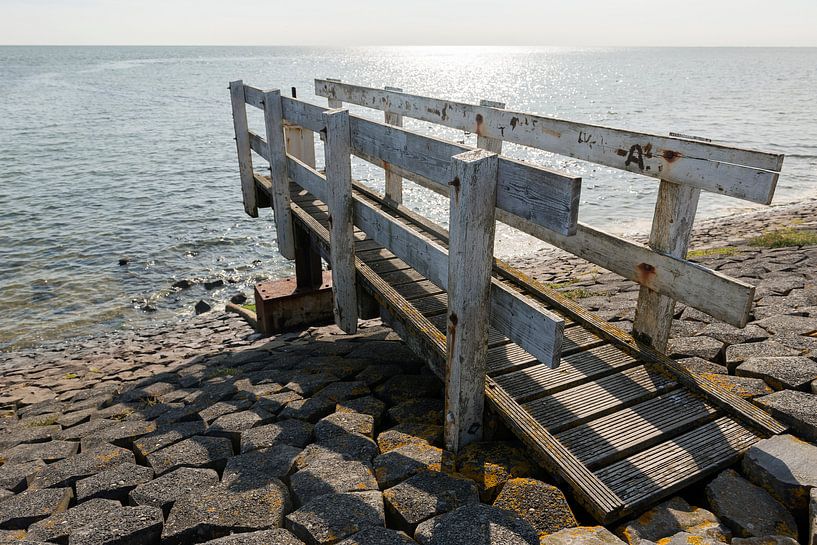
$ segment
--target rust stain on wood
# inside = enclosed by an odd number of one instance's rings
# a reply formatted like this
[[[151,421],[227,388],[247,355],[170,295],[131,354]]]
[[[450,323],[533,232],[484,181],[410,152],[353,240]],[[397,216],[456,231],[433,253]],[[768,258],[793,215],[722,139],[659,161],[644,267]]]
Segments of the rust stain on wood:
[[[636,272],[638,279],[638,283],[642,285],[650,284],[651,279],[656,275],[656,270],[654,266],[650,264],[646,263],[639,263],[636,268]]]

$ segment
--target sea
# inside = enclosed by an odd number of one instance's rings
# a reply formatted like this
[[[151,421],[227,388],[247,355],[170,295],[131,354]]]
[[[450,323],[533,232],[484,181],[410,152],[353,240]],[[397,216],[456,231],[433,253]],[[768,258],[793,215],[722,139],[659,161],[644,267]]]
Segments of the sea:
[[[187,318],[201,299],[216,308],[238,292],[251,295],[254,282],[291,275],[294,267],[277,253],[272,213],[266,208],[256,220],[243,213],[227,82],[240,79],[259,88],[280,88],[288,96],[294,86],[298,97],[324,106],[327,100],[314,95],[314,79],[331,77],[370,87],[397,86],[408,92],[470,102],[486,99],[504,102],[508,108],[571,120],[666,135],[672,132],[708,138],[715,142],[786,154],[774,205],[814,196],[817,167],[817,48],[562,48],[526,47],[42,47],[0,47],[0,350],[13,350]],[[657,180],[519,146],[505,145],[506,154],[583,177],[579,220],[621,235],[648,232],[657,190]],[[547,254],[547,246],[504,226],[497,231],[496,254],[509,259]],[[445,226],[448,205],[439,197],[406,182],[405,203]],[[716,217],[753,207],[748,203],[716,195],[703,195],[697,219]],[[406,128],[471,144],[475,136],[407,119]],[[355,160],[353,176],[382,190],[384,172]],[[352,113],[381,120],[383,113],[350,106]],[[250,127],[264,132],[260,114],[250,111]],[[185,279],[193,286],[184,290],[173,285]],[[208,291],[204,283],[224,283]],[[257,156],[256,168],[266,168]]]

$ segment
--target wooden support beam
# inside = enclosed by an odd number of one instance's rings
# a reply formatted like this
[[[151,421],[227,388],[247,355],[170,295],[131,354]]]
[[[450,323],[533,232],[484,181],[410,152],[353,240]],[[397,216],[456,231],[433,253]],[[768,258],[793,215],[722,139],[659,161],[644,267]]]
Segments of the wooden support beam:
[[[331,109],[335,109],[342,108],[343,103],[340,100],[330,97],[328,99],[328,107]],[[340,79],[331,78],[327,78],[327,81],[341,83]]]
[[[289,179],[287,169],[286,155],[280,90],[268,90],[263,95],[264,115],[266,134],[268,159],[270,167],[273,190],[272,198],[279,252],[287,259],[295,259],[295,247],[290,204]]]
[[[452,161],[449,242],[448,271],[447,363],[445,378],[445,415],[444,432],[446,449],[457,453],[461,447],[482,438],[486,363],[495,222],[496,191],[498,158],[496,154],[482,150],[476,150],[453,156]]]
[[[478,133],[477,138],[477,147],[499,154],[501,154],[502,148],[502,139],[483,136],[484,135]],[[505,108],[505,103],[482,99],[480,102],[480,106],[503,109]]]
[[[294,226],[295,242],[295,255],[296,277],[297,288],[303,290],[316,290],[320,288],[322,284],[322,267],[321,258],[317,248],[312,243],[309,232],[305,229],[299,226]]]
[[[403,201],[403,190],[402,179],[398,174],[394,173],[389,164],[384,164],[385,178],[385,197],[388,202],[400,205]],[[385,110],[384,115],[385,124],[402,127],[403,125],[403,115]],[[402,92],[401,88],[386,86],[384,90]]]
[[[246,213],[252,217],[258,217],[258,213],[249,136],[246,111],[246,106],[243,81],[238,80],[229,83],[231,99],[234,128],[244,208]]]
[[[350,334],[356,331],[358,318],[353,221],[353,205],[351,166],[349,116],[348,111],[335,109],[323,113],[326,125],[325,144],[326,177],[329,197],[328,201],[330,228],[330,254],[333,283],[335,322],[342,330]]]
[[[693,226],[701,189],[661,180],[659,188],[649,242],[649,246],[654,250],[684,260],[688,249],[689,239]],[[666,350],[672,323],[675,300],[651,290],[647,287],[641,286],[638,299],[633,330],[634,337],[662,352]]]

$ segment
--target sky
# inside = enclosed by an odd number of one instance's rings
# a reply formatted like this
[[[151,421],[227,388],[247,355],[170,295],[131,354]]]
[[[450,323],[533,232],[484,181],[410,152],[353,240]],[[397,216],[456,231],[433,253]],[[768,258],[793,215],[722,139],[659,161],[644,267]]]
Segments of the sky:
[[[629,46],[817,46],[817,0],[563,0],[219,0],[0,0],[0,44],[7,45],[534,45],[579,47]]]

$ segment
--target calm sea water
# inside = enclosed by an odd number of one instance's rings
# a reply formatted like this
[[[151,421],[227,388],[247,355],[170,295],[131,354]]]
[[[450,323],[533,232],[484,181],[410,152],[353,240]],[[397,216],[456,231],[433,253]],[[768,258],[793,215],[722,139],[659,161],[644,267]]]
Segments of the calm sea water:
[[[716,141],[788,154],[774,202],[783,203],[813,194],[817,161],[817,49],[560,49],[534,48],[394,48],[50,47],[0,47],[0,350],[189,315],[199,298],[216,303],[239,291],[249,292],[254,281],[291,274],[291,266],[277,255],[270,211],[255,221],[243,215],[234,146],[227,83],[237,78],[261,87],[298,88],[298,96],[324,105],[326,100],[314,97],[312,79],[331,76],[370,86],[396,85],[408,91],[466,101],[499,100],[513,108],[575,120],[665,134],[670,131],[709,137]],[[583,175],[581,220],[617,232],[644,231],[650,222],[657,184],[651,179],[508,145],[507,153]],[[497,252],[505,257],[541,251],[542,246],[503,228],[498,234]],[[437,198],[409,186],[406,201],[444,224],[447,207]],[[698,218],[723,214],[746,205],[728,198],[710,196],[702,201]],[[201,284],[180,292],[170,286],[181,278],[198,281],[223,279],[225,286],[208,292]],[[409,121],[407,127],[472,143],[474,137]],[[383,173],[356,162],[354,175],[379,185]],[[261,119],[254,113],[250,124],[261,131]],[[127,267],[117,264],[123,255],[131,259]]]

